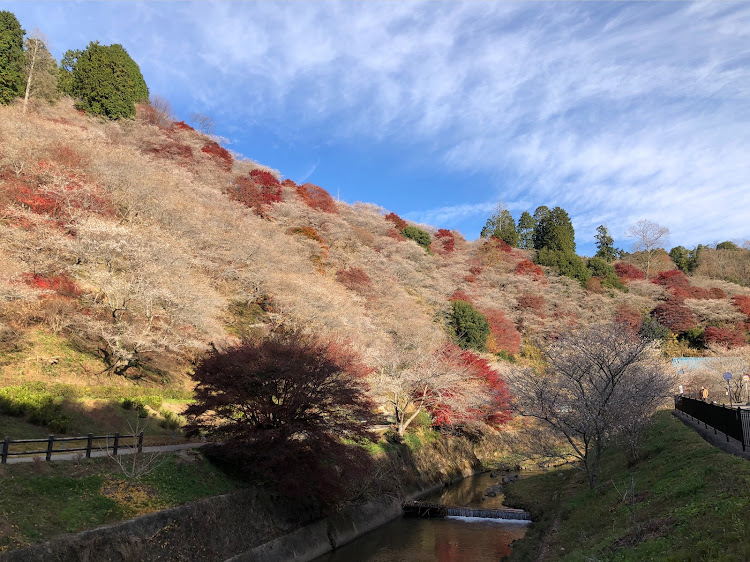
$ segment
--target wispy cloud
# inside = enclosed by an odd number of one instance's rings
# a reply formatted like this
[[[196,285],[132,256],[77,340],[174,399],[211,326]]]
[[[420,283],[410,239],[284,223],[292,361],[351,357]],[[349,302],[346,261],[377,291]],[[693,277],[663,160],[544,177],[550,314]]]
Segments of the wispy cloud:
[[[521,205],[561,205],[570,212],[580,238],[592,239],[596,226],[604,221],[619,238],[629,223],[646,217],[671,227],[674,241],[687,245],[716,239],[750,237],[746,214],[750,201],[750,4],[735,2],[684,3],[534,2],[323,2],[289,2],[139,3],[139,15],[132,14],[131,3],[86,4],[87,10],[120,14],[124,32],[137,37],[138,56],[153,90],[184,99],[230,124],[255,123],[303,142],[323,136],[349,144],[364,142],[403,147],[402,158],[430,161],[435,174],[472,172],[487,178],[484,189],[465,186],[438,208],[411,212],[416,220],[452,226],[451,221],[473,220],[477,231],[499,199],[519,211]]]

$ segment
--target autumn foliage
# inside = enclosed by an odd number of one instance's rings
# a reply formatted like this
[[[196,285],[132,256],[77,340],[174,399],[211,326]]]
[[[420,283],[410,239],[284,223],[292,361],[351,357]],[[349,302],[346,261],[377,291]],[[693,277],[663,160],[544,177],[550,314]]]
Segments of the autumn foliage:
[[[248,476],[278,482],[280,492],[296,496],[311,495],[330,503],[346,496],[350,486],[369,465],[369,457],[365,450],[357,446],[344,444],[342,438],[357,440],[371,437],[369,426],[374,423],[373,404],[367,396],[366,376],[371,372],[347,346],[336,343],[319,341],[295,333],[278,334],[259,342],[249,342],[225,351],[211,351],[199,361],[192,376],[196,382],[195,402],[186,409],[189,433],[201,432],[217,437],[222,444],[212,447],[211,456]]]
[[[399,231],[403,230],[407,226],[407,222],[397,215],[396,213],[391,212],[385,215],[385,219],[390,222],[393,223],[397,230]]]
[[[634,333],[636,333],[641,329],[642,321],[642,316],[638,311],[633,309],[622,303],[617,307],[614,319],[617,324],[624,327]]]
[[[639,280],[647,278],[645,272],[631,264],[621,261],[614,264],[615,271],[620,280],[626,283],[633,280]]]
[[[651,316],[661,324],[677,334],[685,332],[697,326],[696,320],[690,309],[673,299],[659,303],[651,312]]]
[[[728,327],[718,327],[710,326],[706,328],[703,334],[703,339],[706,344],[715,343],[731,348],[742,346],[746,344],[745,331],[741,325],[733,329]]]
[[[437,253],[442,254],[448,254],[453,252],[455,248],[455,238],[453,233],[446,229],[438,229],[432,245],[432,250]]]
[[[201,150],[204,153],[212,157],[218,167],[226,171],[230,171],[232,167],[233,158],[229,151],[222,147],[216,141],[210,141],[205,144]]]
[[[338,212],[335,202],[327,191],[320,187],[310,183],[295,186],[297,193],[308,207],[324,212],[337,214]]]
[[[516,274],[523,275],[528,275],[533,277],[538,278],[544,277],[543,269],[526,258],[518,263],[515,270]]]
[[[661,272],[651,281],[654,283],[663,286],[679,299],[721,299],[726,298],[725,292],[718,288],[705,289],[691,286],[689,278],[680,270],[670,270]]]
[[[490,365],[487,361],[471,351],[463,350],[453,344],[448,344],[438,351],[448,364],[448,368],[465,373],[464,385],[477,387],[471,393],[481,396],[482,400],[470,405],[461,400],[455,400],[449,389],[444,391],[444,399],[431,401],[429,408],[435,426],[459,426],[474,422],[481,422],[496,428],[508,422],[511,418],[510,405],[511,397],[505,380]],[[466,389],[456,389],[455,395]]]
[[[750,317],[750,296],[738,294],[733,296],[732,300],[736,308],[741,312],[749,317]]]
[[[544,297],[537,295],[525,294],[517,297],[517,308],[523,310],[530,310],[536,314],[539,317],[544,318],[547,304]]]
[[[498,309],[492,309],[483,311],[490,325],[490,334],[487,341],[487,350],[493,353],[505,352],[511,354],[517,354],[520,348],[521,336],[512,321],[508,319],[504,312]]]
[[[363,292],[369,289],[372,285],[372,281],[368,274],[362,269],[358,267],[351,267],[346,270],[338,270],[336,273],[336,280],[347,288],[356,292]]]
[[[233,187],[228,191],[231,198],[251,208],[261,217],[266,217],[269,208],[272,204],[281,202],[283,197],[283,192],[282,187],[277,178],[268,172],[256,169],[250,172],[249,176],[242,176],[235,179]]]
[[[30,286],[46,291],[53,291],[61,296],[74,298],[80,296],[81,291],[75,281],[65,274],[45,276],[29,273],[22,277],[24,282]]]

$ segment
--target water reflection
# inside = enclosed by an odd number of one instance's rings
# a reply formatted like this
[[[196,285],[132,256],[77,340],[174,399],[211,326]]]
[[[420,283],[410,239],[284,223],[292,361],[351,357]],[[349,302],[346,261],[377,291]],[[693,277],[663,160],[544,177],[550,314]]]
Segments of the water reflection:
[[[321,562],[434,562],[496,562],[511,552],[510,544],[524,535],[527,528],[527,522],[491,519],[463,518],[428,519],[402,518],[385,525],[335,551],[317,559]],[[492,479],[487,473],[467,479],[422,499],[459,506],[494,508],[502,506],[502,493],[495,497],[482,499],[487,488],[500,483],[500,479]]]

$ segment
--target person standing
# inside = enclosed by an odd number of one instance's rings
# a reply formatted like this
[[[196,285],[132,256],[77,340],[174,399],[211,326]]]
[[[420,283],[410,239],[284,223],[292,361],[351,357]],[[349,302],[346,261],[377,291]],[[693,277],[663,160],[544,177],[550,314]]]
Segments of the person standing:
[[[708,397],[708,390],[704,387],[706,386],[702,386],[700,392],[700,394],[701,400],[706,401],[707,401]]]

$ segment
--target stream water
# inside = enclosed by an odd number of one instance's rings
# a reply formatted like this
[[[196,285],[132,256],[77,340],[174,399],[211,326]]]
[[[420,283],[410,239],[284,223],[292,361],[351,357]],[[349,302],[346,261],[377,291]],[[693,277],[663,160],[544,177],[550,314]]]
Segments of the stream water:
[[[333,552],[318,558],[315,562],[433,562],[482,562],[489,561],[496,562],[511,552],[511,542],[522,537],[526,533],[527,522],[492,519],[451,517],[442,519],[400,518],[382,526]],[[420,499],[447,505],[483,508],[503,507],[504,496],[500,493],[495,497],[483,497],[489,487],[500,484],[500,478],[491,478],[489,472],[471,477]]]

